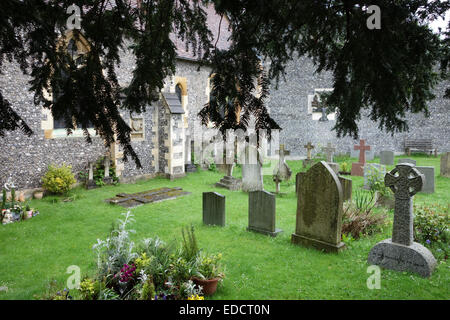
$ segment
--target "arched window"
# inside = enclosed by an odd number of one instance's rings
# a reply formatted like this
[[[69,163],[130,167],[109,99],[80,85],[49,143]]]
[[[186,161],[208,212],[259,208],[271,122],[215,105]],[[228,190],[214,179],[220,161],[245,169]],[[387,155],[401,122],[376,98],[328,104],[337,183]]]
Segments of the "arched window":
[[[182,88],[181,84],[178,83],[175,88],[175,91],[177,95],[180,102],[181,104],[182,100]]]
[[[89,50],[87,43],[81,40],[77,42],[73,37],[72,34],[68,34],[66,38],[67,44],[66,46],[61,46],[62,50],[66,50],[69,55],[77,68],[81,67],[85,64],[84,57],[85,53]],[[53,129],[66,129],[66,123],[64,117],[53,117]],[[63,95],[63,90],[60,88],[53,88],[53,93],[52,98],[54,102],[58,99]],[[62,72],[61,77],[63,79],[67,79],[68,75]],[[90,122],[88,125],[89,128],[93,128],[93,126]],[[75,127],[79,127],[78,122]]]

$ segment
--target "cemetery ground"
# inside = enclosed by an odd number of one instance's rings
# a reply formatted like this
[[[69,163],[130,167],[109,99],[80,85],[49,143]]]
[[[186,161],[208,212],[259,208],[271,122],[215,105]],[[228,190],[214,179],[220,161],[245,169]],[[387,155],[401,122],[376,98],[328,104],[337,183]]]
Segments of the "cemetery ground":
[[[63,201],[66,197],[49,196],[39,200],[32,200],[31,205],[39,209],[40,215],[33,219],[0,227],[0,287],[8,288],[0,291],[0,299],[32,299],[37,295],[43,295],[50,280],[56,279],[64,288],[68,275],[65,270],[72,265],[80,266],[82,275],[93,275],[96,269],[96,256],[91,246],[99,239],[105,239],[113,223],[127,209],[103,202],[121,192],[131,193],[162,187],[181,187],[192,194],[172,200],[148,204],[132,209],[136,221],[131,227],[137,231],[132,236],[134,240],[158,236],[167,243],[181,238],[181,227],[194,224],[200,248],[210,253],[222,253],[226,276],[214,296],[208,299],[448,299],[450,295],[450,267],[447,260],[440,260],[434,273],[427,279],[411,273],[381,270],[381,288],[369,290],[366,283],[369,276],[367,258],[370,249],[381,240],[391,237],[393,212],[389,211],[389,223],[382,232],[355,240],[346,240],[347,249],[337,254],[325,253],[291,244],[291,235],[295,229],[297,199],[295,192],[295,173],[303,170],[300,161],[287,161],[293,172],[290,181],[281,183],[281,193],[276,200],[276,226],[284,231],[275,238],[256,233],[245,231],[248,224],[248,193],[213,187],[223,176],[222,172],[204,171],[190,173],[184,178],[172,181],[160,178],[115,186],[108,186],[88,191],[81,188],[72,189],[69,196],[70,201]],[[416,194],[414,203],[438,203],[446,207],[450,204],[450,178],[439,177],[439,158],[422,155],[412,155],[419,165],[436,167],[436,192],[432,194]],[[226,226],[222,228],[202,225],[202,192],[215,191],[226,196]],[[276,189],[271,176],[264,176],[265,190],[272,192]],[[353,181],[353,194],[363,186],[363,177],[351,177]],[[239,166],[234,172],[235,178],[240,176]],[[336,157],[337,163],[344,159]],[[395,166],[387,166],[390,171]]]

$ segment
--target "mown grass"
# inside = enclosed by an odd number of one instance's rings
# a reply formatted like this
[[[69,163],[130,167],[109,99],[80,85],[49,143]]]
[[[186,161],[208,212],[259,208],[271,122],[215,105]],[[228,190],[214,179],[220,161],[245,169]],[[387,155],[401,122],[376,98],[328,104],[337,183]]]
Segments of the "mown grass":
[[[105,238],[112,224],[126,209],[105,203],[103,200],[121,192],[137,192],[160,187],[181,187],[193,194],[176,199],[147,205],[132,209],[136,222],[133,226],[137,233],[132,237],[136,240],[157,236],[168,242],[181,240],[181,227],[194,223],[200,247],[209,252],[222,252],[227,275],[213,299],[449,299],[450,269],[447,261],[440,262],[431,278],[425,279],[410,273],[382,270],[380,290],[367,289],[367,256],[373,245],[391,235],[391,226],[387,227],[383,232],[348,243],[348,249],[339,254],[328,254],[290,244],[290,238],[295,229],[296,202],[295,189],[295,173],[301,170],[301,161],[288,161],[293,173],[291,181],[281,183],[281,194],[277,198],[277,227],[285,231],[275,238],[246,231],[248,220],[248,194],[241,192],[234,192],[213,187],[223,174],[216,172],[204,171],[188,174],[185,178],[173,181],[158,178],[133,184],[124,184],[87,191],[79,188],[72,191],[73,202],[63,202],[59,197],[47,197],[41,200],[32,200],[32,206],[38,208],[41,214],[30,220],[0,227],[0,287],[6,286],[9,290],[0,292],[0,299],[31,299],[44,292],[49,281],[55,278],[63,286],[67,279],[66,268],[71,265],[78,265],[84,274],[94,274],[97,261],[92,246],[98,238]],[[202,192],[211,190],[219,192],[226,196],[226,228],[202,226]],[[439,158],[418,155],[412,157],[421,165],[430,165],[436,167],[436,192],[432,194],[417,194],[414,202],[449,204],[450,178],[439,177]],[[265,190],[274,191],[275,187],[270,176],[264,176]],[[364,178],[352,177],[354,190],[362,186]],[[241,173],[237,167],[236,177]]]

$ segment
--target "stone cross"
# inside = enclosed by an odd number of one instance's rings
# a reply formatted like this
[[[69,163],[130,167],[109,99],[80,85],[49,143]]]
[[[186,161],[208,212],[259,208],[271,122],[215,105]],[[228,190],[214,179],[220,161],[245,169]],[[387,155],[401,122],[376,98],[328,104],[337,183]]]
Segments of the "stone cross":
[[[413,204],[412,200],[414,195],[422,189],[423,183],[423,176],[412,166],[408,164],[397,165],[392,171],[386,174],[385,179],[385,185],[393,191],[395,199],[394,219],[393,228],[392,242],[408,246],[413,243]]]
[[[311,158],[311,150],[314,149],[314,145],[310,144],[312,143],[310,142],[309,141],[307,145],[303,145],[305,146],[303,147],[307,149],[307,159],[310,160]]]
[[[88,180],[92,181],[93,179],[93,164],[94,164],[93,162],[89,162],[89,171]]]
[[[280,147],[280,149],[275,152],[280,156],[280,163],[284,162],[285,160],[285,156],[290,155],[290,151],[286,150],[284,144],[281,144]]]
[[[379,242],[370,250],[368,258],[368,263],[372,265],[377,265],[387,269],[413,272],[417,273],[423,277],[429,277],[432,273],[437,264],[437,262],[430,250],[418,243],[413,241],[413,196],[422,189],[424,178],[414,166],[410,164],[398,164],[393,170],[385,175],[385,185],[391,189],[394,193],[395,200],[394,219],[392,238]]]
[[[368,145],[365,145],[365,140],[363,139],[361,139],[359,145],[355,145],[354,148],[354,150],[360,150],[359,159],[359,163],[363,164],[366,162],[365,157],[365,153],[366,149],[368,151],[372,148]]]
[[[109,177],[110,165],[110,160],[109,156],[105,156],[104,161],[104,177],[107,178]]]
[[[327,147],[323,147],[322,150],[326,153],[327,157],[327,162],[333,162],[333,154],[336,150],[336,148],[331,145],[333,144],[329,143],[328,142]]]
[[[290,179],[292,173],[290,168],[288,166],[285,161],[285,157],[286,155],[290,155],[290,151],[286,150],[284,144],[280,144],[280,149],[276,151],[279,155],[279,159],[278,166],[275,171],[273,177],[273,181],[275,182],[276,186],[276,193],[279,193],[279,185],[281,181],[285,181]]]

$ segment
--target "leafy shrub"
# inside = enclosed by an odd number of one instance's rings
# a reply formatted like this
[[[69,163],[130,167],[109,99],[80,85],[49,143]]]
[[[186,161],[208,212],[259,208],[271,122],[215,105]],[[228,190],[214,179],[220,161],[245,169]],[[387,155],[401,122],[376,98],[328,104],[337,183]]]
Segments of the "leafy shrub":
[[[437,204],[433,204],[429,205],[414,205],[414,239],[418,242],[429,248],[438,259],[442,260],[448,259],[450,243],[450,232],[449,227],[450,223],[449,208],[445,208]]]
[[[377,214],[372,211],[374,207],[373,194],[374,193],[361,191],[358,190],[355,194],[354,201],[352,202],[346,202],[344,206],[344,210],[342,228],[342,234],[348,236],[349,233],[353,239],[358,239],[363,235],[369,235],[382,230],[382,228],[386,223],[386,214]]]
[[[209,255],[201,253],[198,258],[197,265],[197,269],[196,273],[200,278],[204,279],[223,278],[224,275],[221,268],[220,261],[222,257],[222,254],[213,255]]]
[[[161,241],[158,237],[146,239],[137,247],[130,237],[130,233],[135,231],[129,229],[128,225],[133,221],[133,215],[129,212],[123,214],[124,218],[119,220],[118,224],[113,226],[110,236],[105,240],[98,240],[93,247],[97,254],[97,274],[92,278],[84,278],[80,285],[80,298],[88,300],[153,300],[187,299],[202,300],[202,288],[195,285],[191,280],[192,276],[211,277],[224,277],[219,262],[221,255],[203,255],[198,247],[193,227],[182,229],[183,240],[180,246],[176,248]]]
[[[66,166],[65,164],[60,167],[57,167],[51,164],[48,168],[48,170],[42,179],[43,183],[43,188],[48,191],[52,193],[59,194],[65,194],[70,190],[72,185],[76,183],[76,180],[71,170],[71,166]]]
[[[379,193],[381,197],[388,198],[392,198],[392,193],[390,188],[385,185],[384,181],[384,177],[383,173],[375,168],[369,166],[367,179],[368,185],[369,187],[372,192],[377,192]]]
[[[341,171],[347,173],[349,173],[351,170],[350,164],[347,162],[342,162],[340,165]]]

